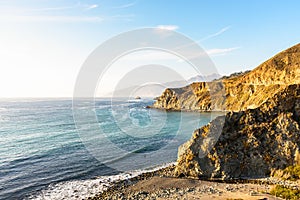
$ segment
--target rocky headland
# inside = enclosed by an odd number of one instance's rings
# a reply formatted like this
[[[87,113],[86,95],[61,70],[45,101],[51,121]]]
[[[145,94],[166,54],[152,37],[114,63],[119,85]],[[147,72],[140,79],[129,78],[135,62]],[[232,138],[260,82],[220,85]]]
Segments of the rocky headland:
[[[218,110],[227,110],[226,115],[218,117],[206,126],[194,131],[191,139],[179,148],[177,164],[175,171],[176,176],[183,176],[227,179],[234,178],[264,177],[268,176],[275,170],[299,163],[300,131],[300,43],[274,56],[251,71],[219,79],[208,83],[202,82],[194,83],[182,88],[166,89],[153,105],[154,108],[172,110],[211,111]]]
[[[180,146],[178,152],[178,157],[176,165],[151,173],[146,174],[118,183],[112,188],[98,195],[94,199],[237,199],[279,199],[275,195],[285,199],[300,199],[300,43],[276,55],[253,70],[242,73],[238,73],[209,82],[196,82],[181,88],[170,88],[165,90],[162,95],[156,98],[156,102],[149,107],[173,111],[225,111],[223,115],[216,118],[208,124],[194,131],[190,140]]]
[[[296,84],[300,84],[300,43],[276,55],[253,70],[245,73],[237,73],[236,75],[222,78],[211,82],[196,82],[182,88],[167,88],[157,100],[152,107],[154,108],[170,110],[182,110],[205,111],[219,110],[240,111],[256,108],[284,89],[289,85]]]

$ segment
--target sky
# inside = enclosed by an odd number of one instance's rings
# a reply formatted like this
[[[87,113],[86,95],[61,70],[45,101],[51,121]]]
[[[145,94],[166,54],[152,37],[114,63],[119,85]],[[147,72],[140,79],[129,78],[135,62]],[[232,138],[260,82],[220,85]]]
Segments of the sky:
[[[175,0],[122,0],[100,0],[0,0],[0,97],[6,98],[13,97],[72,97],[76,78],[82,65],[92,51],[101,44],[112,37],[121,33],[139,28],[152,27],[177,31],[197,42],[208,54],[214,63],[219,73],[225,75],[254,68],[277,53],[300,42],[300,2],[296,0],[282,1],[260,0],[246,1],[228,0],[224,1],[218,0],[189,0],[185,1]],[[187,78],[194,74],[188,73],[183,62],[176,62],[183,67],[180,72]],[[119,76],[106,78],[115,82],[123,76],[119,73]],[[145,57],[145,61],[139,60],[140,64],[147,63]],[[163,55],[156,58],[159,63]],[[115,66],[117,72],[118,65]]]

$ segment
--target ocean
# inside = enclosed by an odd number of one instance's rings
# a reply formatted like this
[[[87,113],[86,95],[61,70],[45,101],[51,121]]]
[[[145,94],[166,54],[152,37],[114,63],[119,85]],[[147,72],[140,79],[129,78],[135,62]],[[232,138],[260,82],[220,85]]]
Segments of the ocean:
[[[206,124],[221,113],[168,112],[145,108],[154,102],[150,99],[137,100],[117,99],[96,99],[93,109],[97,118],[97,129],[85,127],[85,133],[79,133],[73,116],[71,99],[5,99],[0,101],[0,199],[60,199],[64,198],[71,199],[84,198],[92,195],[108,187],[113,181],[134,176],[143,172],[156,169],[167,165],[176,161],[178,146],[190,138],[194,130]]]

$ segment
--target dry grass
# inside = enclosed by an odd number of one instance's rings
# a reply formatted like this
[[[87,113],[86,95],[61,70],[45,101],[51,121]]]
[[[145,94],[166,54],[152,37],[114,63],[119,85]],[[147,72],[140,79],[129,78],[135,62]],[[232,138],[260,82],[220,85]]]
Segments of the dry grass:
[[[275,171],[273,176],[285,180],[295,181],[300,180],[300,165],[296,165],[294,166],[290,166],[282,170],[277,170]]]
[[[275,196],[280,197],[285,199],[294,200],[300,199],[300,190],[298,190],[286,188],[282,186],[278,185],[276,185],[272,190],[271,188],[270,194],[274,195]]]

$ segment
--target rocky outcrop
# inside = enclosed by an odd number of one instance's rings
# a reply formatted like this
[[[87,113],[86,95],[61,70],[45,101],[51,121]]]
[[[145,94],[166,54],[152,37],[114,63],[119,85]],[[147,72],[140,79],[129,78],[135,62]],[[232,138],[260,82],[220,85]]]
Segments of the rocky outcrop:
[[[184,176],[228,179],[229,178],[265,177],[275,170],[284,168],[300,162],[300,43],[276,55],[253,70],[245,73],[236,74],[206,83],[202,82],[194,83],[182,88],[166,89],[153,105],[154,108],[172,110],[189,110],[196,111],[227,110],[227,115],[218,117],[207,125],[194,131],[191,139],[179,147],[178,158],[175,172],[176,176]]]
[[[156,108],[161,108],[169,110],[208,110],[210,109],[211,101],[210,94],[208,88],[208,84],[204,82],[197,82],[199,83],[194,83],[185,87],[181,88],[166,89],[164,93],[158,98],[157,98],[155,103],[154,106]],[[201,104],[197,103],[201,100]]]
[[[286,86],[274,95],[270,97],[257,108],[236,112],[230,112],[223,116],[218,117],[207,125],[194,131],[192,138],[179,148],[177,164],[175,172],[177,176],[184,176],[229,179],[227,178],[261,177],[268,176],[273,169],[282,169],[299,161],[300,135],[300,84],[295,84]]]
[[[300,84],[300,43],[278,54],[251,71],[226,78],[224,78],[208,83],[202,82],[194,83],[182,88],[172,88],[166,89],[162,95],[156,99],[156,101],[152,107],[160,109],[175,110],[183,110],[206,111],[217,110],[242,111],[256,108],[265,102],[275,94],[283,90],[287,85],[296,84]]]

